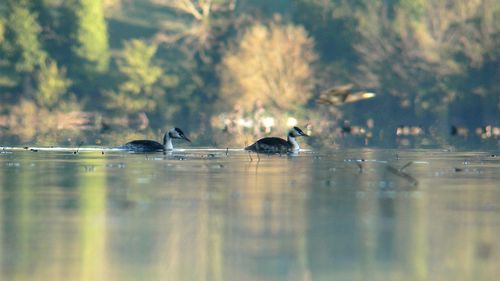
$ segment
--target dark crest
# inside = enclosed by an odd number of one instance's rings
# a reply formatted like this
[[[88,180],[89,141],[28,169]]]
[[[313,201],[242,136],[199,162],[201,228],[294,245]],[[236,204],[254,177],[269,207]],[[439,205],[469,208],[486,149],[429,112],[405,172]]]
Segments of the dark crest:
[[[310,136],[305,133],[299,128],[295,126],[294,128],[293,126],[293,130],[290,131],[290,136],[294,136],[294,134],[297,134],[297,136],[303,136],[307,137]]]
[[[181,129],[177,128],[176,126],[174,129],[180,136],[184,136],[184,134]]]
[[[293,127],[300,135],[301,133],[301,135],[305,133],[299,128],[295,126]]]

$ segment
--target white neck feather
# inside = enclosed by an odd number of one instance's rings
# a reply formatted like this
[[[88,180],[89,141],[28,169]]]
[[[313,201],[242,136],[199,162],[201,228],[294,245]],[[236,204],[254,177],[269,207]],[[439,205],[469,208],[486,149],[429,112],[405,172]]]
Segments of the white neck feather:
[[[292,145],[292,150],[295,151],[299,151],[300,149],[298,142],[297,142],[295,137],[289,136],[288,135],[288,140]]]
[[[169,138],[171,137],[167,134],[166,139],[166,143],[164,144],[165,148],[165,150],[173,150],[172,139],[173,138]]]

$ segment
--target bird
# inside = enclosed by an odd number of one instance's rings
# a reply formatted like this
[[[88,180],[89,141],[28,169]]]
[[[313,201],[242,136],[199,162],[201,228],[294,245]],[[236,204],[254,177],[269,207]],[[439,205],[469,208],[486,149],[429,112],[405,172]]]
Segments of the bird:
[[[191,144],[191,140],[185,136],[181,129],[176,127],[171,129],[167,132],[164,135],[162,144],[158,142],[151,140],[134,140],[127,143],[117,148],[135,152],[159,152],[173,150],[172,139],[182,139],[187,141]]]
[[[308,137],[310,136],[305,133],[298,127],[293,127],[289,132],[286,140],[276,137],[268,137],[260,139],[251,145],[246,147],[245,146],[245,150],[259,153],[272,154],[297,153],[300,149],[299,145],[295,138],[301,136]]]
[[[352,90],[353,86],[354,85],[350,84],[334,87],[333,87],[322,92],[317,100],[317,103],[322,104],[326,104],[335,106],[339,106],[345,103],[350,103],[358,101],[375,97],[376,94],[374,93],[362,91],[354,92]]]

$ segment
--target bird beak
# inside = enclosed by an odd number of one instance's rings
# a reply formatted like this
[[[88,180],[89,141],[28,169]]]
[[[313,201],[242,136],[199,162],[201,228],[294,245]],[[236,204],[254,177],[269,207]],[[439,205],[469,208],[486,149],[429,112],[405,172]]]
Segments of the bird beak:
[[[182,139],[183,139],[189,142],[190,144],[191,142],[191,140],[185,136],[183,135],[182,134]]]
[[[305,133],[300,134],[305,137],[309,137],[310,136]]]

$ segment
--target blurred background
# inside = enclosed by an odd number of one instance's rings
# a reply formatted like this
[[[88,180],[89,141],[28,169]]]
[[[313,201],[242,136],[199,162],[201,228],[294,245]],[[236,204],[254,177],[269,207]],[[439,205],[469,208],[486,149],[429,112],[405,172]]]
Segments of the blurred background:
[[[307,144],[320,147],[352,146],[407,147],[427,147],[449,145],[461,147],[498,147],[500,134],[500,2],[493,0],[392,0],[380,1],[358,0],[97,0],[5,0],[0,2],[0,145],[38,144],[43,145],[117,145],[133,138],[159,139],[165,130],[175,126],[182,128],[197,146],[240,147],[259,137],[270,135],[284,136],[289,127],[297,125],[313,136]]]

